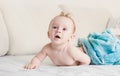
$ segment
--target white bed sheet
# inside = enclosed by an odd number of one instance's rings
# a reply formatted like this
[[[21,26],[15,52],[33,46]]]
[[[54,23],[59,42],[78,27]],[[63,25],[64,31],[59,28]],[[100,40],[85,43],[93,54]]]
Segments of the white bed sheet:
[[[23,66],[30,61],[33,56],[34,55],[28,55],[24,56],[8,56],[0,57],[0,76],[119,76],[120,74],[120,65],[113,65],[115,66],[111,65],[91,65],[85,66],[87,65],[81,66],[55,66],[51,63],[49,59],[47,58],[43,63],[38,69],[28,70],[24,69]]]

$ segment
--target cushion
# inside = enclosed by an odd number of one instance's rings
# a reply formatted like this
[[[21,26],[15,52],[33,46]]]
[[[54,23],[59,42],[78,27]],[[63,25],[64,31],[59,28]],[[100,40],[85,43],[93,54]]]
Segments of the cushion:
[[[8,31],[9,29],[10,45],[10,49],[8,53],[8,55],[19,55],[34,54],[38,53],[45,44],[49,42],[49,40],[47,36],[47,32],[49,23],[52,18],[57,15],[59,11],[58,7],[50,6],[41,6],[40,3],[36,2],[33,2],[29,4],[29,3],[25,1],[23,5],[22,1],[20,1],[19,3],[19,1],[14,3],[9,2],[1,3],[3,5],[2,7],[5,14],[5,19],[7,23]],[[48,9],[50,9],[49,14],[48,13]]]
[[[5,55],[8,51],[9,47],[9,41],[8,32],[5,24],[1,10],[0,11],[0,56],[1,56]]]
[[[47,36],[47,34],[49,23],[52,18],[60,13],[61,11],[56,4],[54,5],[41,4],[40,2],[36,1],[29,1],[29,2],[25,0],[23,4],[23,1],[13,2],[6,1],[2,3],[1,4],[5,14],[5,19],[7,23],[8,31],[9,29],[10,45],[10,49],[8,53],[10,55],[18,55],[29,54],[33,54],[38,53],[45,44],[49,42],[49,40]],[[74,7],[70,7],[72,10],[75,16],[75,20],[77,24],[77,30],[76,32],[77,36],[82,37],[86,36],[89,33],[87,32],[96,31],[100,31],[104,30],[108,17],[108,12],[104,9],[95,9],[78,7],[72,8]],[[98,28],[99,26],[99,30]]]

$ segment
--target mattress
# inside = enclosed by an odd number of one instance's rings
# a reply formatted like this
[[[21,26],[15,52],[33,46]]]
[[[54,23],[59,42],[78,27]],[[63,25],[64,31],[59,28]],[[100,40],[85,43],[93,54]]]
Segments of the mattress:
[[[32,58],[35,55],[25,55],[23,56],[6,56],[0,57],[0,76],[119,76],[120,74],[120,65],[90,65],[74,66],[57,66],[53,65],[53,63],[51,62],[49,58],[46,58],[40,67],[37,69],[28,70],[23,68],[25,64],[29,62]]]

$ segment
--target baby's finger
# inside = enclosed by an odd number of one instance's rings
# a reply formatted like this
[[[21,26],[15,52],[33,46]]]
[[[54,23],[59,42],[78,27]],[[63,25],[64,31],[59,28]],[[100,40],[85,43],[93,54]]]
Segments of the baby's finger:
[[[31,69],[32,64],[31,66],[31,64],[28,64],[24,67],[27,69]]]
[[[35,69],[37,67],[35,65],[31,65],[30,69]]]
[[[27,69],[29,64],[27,64],[23,67],[26,69]]]
[[[29,64],[27,67],[27,69],[32,69],[32,64]]]

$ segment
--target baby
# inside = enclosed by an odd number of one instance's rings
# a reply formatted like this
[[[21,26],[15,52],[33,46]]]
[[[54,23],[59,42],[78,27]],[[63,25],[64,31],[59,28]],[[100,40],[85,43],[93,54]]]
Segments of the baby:
[[[51,42],[45,45],[42,49],[31,61],[31,62],[24,66],[26,67],[23,68],[28,69],[33,69],[38,68],[46,57],[48,56],[55,65],[62,66],[68,66],[85,65],[89,65],[91,61],[88,55],[84,53],[84,49],[82,47],[80,48],[75,47],[72,43],[71,43],[75,36],[74,31],[75,33],[75,24],[72,18],[68,16],[70,15],[68,14],[64,14],[66,13],[61,12],[61,14],[57,16],[52,19],[49,25],[48,33],[48,37],[51,41]]]

